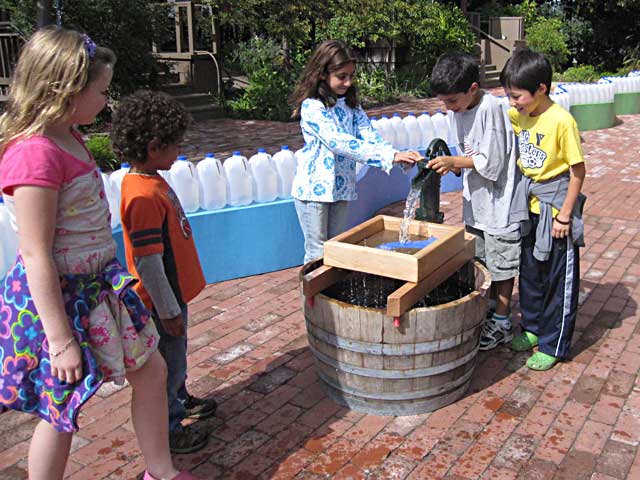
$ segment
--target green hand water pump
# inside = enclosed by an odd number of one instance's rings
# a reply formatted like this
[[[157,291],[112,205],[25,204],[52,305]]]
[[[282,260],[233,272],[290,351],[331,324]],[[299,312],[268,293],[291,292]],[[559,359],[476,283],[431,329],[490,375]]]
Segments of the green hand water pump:
[[[443,223],[444,219],[444,214],[439,211],[440,203],[440,193],[441,177],[438,173],[427,166],[428,161],[438,156],[450,156],[451,154],[446,142],[439,138],[435,138],[428,146],[425,153],[425,159],[417,163],[418,172],[412,181],[412,190],[419,190],[420,207],[416,211],[415,219],[435,223]]]

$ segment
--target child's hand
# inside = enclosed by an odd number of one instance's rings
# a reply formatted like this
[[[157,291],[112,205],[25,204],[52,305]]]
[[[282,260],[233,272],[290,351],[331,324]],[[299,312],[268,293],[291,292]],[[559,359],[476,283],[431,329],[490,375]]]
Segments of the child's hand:
[[[396,163],[406,164],[412,166],[419,161],[423,159],[419,152],[413,151],[407,151],[405,152],[397,152],[394,156],[393,162]]]
[[[436,171],[439,175],[444,175],[455,168],[454,158],[450,156],[439,156],[434,158],[427,163],[428,167]]]
[[[552,232],[552,237],[554,238],[561,239],[567,237],[569,234],[571,226],[571,219],[566,220],[559,214],[553,219]]]
[[[181,337],[185,336],[185,331],[183,319],[181,313],[179,315],[171,319],[160,319],[161,324],[165,331],[170,335],[176,337]]]
[[[83,372],[82,365],[82,357],[80,347],[74,338],[67,347],[60,345],[50,344],[50,352],[57,352],[61,352],[57,355],[50,353],[51,369],[51,374],[60,381],[72,384],[82,379]]]

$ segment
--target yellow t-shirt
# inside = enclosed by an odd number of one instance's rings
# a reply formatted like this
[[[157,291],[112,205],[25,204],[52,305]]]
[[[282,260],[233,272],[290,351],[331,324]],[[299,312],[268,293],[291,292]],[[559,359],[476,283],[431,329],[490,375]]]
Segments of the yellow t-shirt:
[[[555,103],[541,115],[535,116],[522,115],[514,108],[510,108],[508,112],[514,131],[518,139],[519,153],[518,165],[525,176],[537,182],[549,180],[568,171],[572,165],[580,164],[584,161],[577,124],[571,114]],[[531,196],[529,206],[530,211],[534,213],[540,213],[539,203],[536,197]],[[553,215],[557,214],[557,210],[553,208]]]

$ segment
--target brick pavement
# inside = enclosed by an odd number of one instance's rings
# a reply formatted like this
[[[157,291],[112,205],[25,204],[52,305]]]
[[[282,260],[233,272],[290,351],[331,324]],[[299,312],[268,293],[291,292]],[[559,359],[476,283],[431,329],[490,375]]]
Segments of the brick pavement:
[[[527,355],[510,352],[506,347],[482,354],[468,394],[456,403],[432,413],[406,417],[382,417],[352,412],[333,404],[321,391],[307,344],[300,304],[296,268],[210,285],[190,306],[189,386],[194,394],[214,394],[220,403],[209,445],[201,452],[176,457],[179,464],[209,479],[469,479],[640,479],[640,381],[637,374],[640,363],[640,199],[640,115],[621,117],[622,123],[612,129],[583,133],[587,165],[586,247],[581,251],[582,294],[571,360],[547,372],[530,372],[523,366]],[[129,417],[130,388],[104,387],[82,412],[67,472],[67,479],[130,479],[143,468]],[[218,153],[259,143],[268,148],[300,142],[295,124],[217,120],[210,125],[200,125],[193,143],[195,151],[213,150]],[[35,419],[12,412],[0,416],[0,479],[26,479],[26,454]],[[443,195],[443,208],[447,223],[460,223],[460,193]],[[386,108],[391,111],[434,109],[434,100]]]

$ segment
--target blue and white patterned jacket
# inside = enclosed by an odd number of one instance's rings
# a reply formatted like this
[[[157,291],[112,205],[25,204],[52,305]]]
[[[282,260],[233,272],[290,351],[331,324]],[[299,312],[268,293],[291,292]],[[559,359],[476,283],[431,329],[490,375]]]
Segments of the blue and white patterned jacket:
[[[394,156],[397,151],[373,129],[364,111],[359,107],[353,109],[346,104],[344,98],[338,99],[336,105],[328,108],[318,99],[304,99],[301,108],[301,128],[305,143],[304,148],[296,152],[297,168],[292,187],[292,197],[306,201],[331,202],[356,199],[356,162],[381,168],[388,173],[392,169]]]

